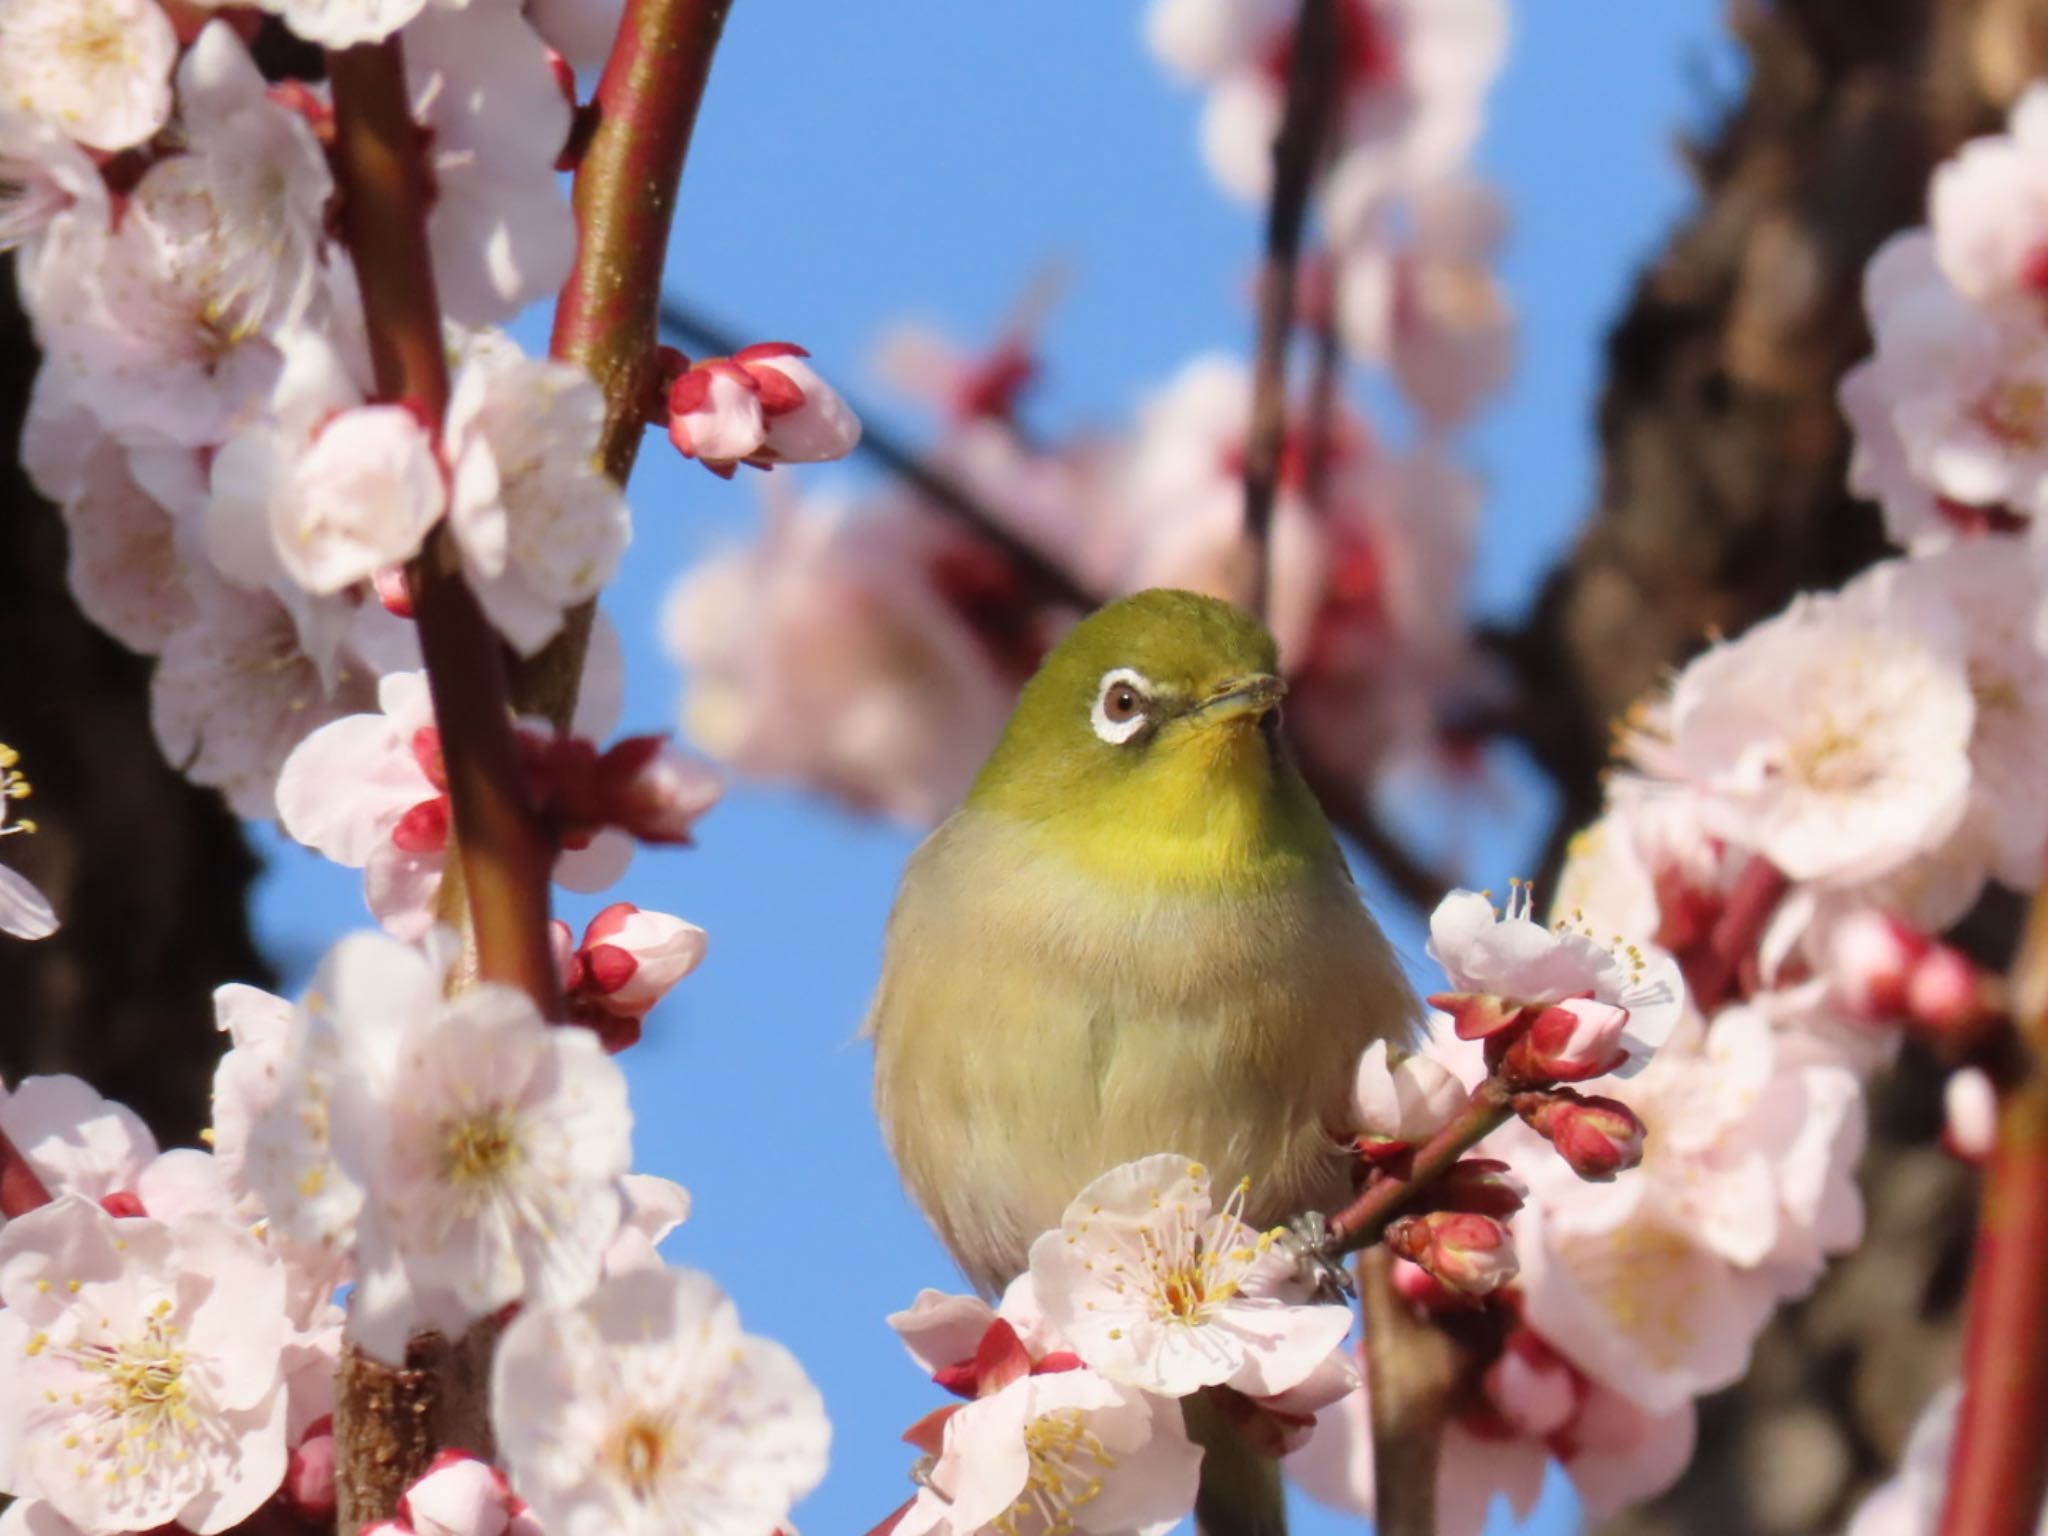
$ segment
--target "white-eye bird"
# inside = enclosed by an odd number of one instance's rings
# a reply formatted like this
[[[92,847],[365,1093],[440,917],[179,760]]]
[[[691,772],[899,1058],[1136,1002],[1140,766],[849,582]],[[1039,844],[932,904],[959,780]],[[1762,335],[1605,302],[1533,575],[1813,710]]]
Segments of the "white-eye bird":
[[[1026,1267],[1028,1249],[1084,1185],[1116,1164],[1167,1151],[1207,1164],[1220,1189],[1249,1178],[1248,1222],[1269,1228],[1308,1210],[1334,1212],[1349,1198],[1353,1079],[1360,1052],[1377,1037],[1404,1038],[1420,1011],[1393,953],[1361,901],[1331,829],[1281,741],[1276,646],[1258,622],[1224,602],[1190,593],[1155,589],[1114,602],[1073,628],[1025,687],[1003,737],[961,806],[912,856],[888,925],[883,973],[870,1013],[880,1124],[905,1183],[973,1284],[991,1296]],[[1196,1399],[1189,1399],[1189,1429],[1206,1447],[1197,1519],[1210,1536],[1276,1536],[1285,1529],[1277,1470]]]

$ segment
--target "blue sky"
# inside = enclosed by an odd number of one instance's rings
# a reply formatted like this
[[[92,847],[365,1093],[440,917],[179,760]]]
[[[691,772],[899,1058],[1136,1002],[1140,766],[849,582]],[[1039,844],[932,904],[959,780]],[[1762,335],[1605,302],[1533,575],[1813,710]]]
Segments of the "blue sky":
[[[1137,6],[1097,0],[933,4],[925,0],[740,0],[718,60],[685,182],[669,266],[671,289],[751,338],[800,340],[830,375],[880,404],[891,425],[920,429],[914,410],[895,415],[864,366],[882,326],[915,315],[972,340],[990,335],[1035,272],[1056,260],[1072,278],[1043,336],[1046,372],[1032,409],[1047,426],[1127,423],[1137,400],[1200,349],[1249,347],[1244,293],[1260,222],[1210,184],[1195,153],[1197,98],[1174,87],[1141,48]],[[862,1532],[908,1494],[903,1428],[939,1401],[881,1321],[925,1285],[957,1288],[951,1265],[899,1191],[869,1111],[869,1055],[854,1035],[877,969],[882,924],[913,830],[853,820],[802,794],[738,785],[704,825],[697,849],[644,854],[616,895],[692,918],[712,936],[708,961],[652,1018],[645,1043],[623,1058],[633,1084],[638,1165],[691,1187],[696,1214],[667,1247],[672,1260],[709,1269],[735,1295],[746,1325],[794,1347],[824,1391],[837,1431],[832,1473],[795,1519],[812,1533]],[[1551,0],[1522,8],[1479,161],[1507,194],[1516,224],[1502,270],[1522,316],[1522,360],[1512,387],[1472,435],[1470,458],[1491,490],[1473,596],[1477,611],[1513,612],[1591,503],[1596,465],[1591,427],[1606,327],[1687,196],[1675,146],[1740,79],[1712,0]],[[636,547],[606,604],[627,641],[629,729],[672,725],[679,680],[653,640],[658,604],[672,576],[700,552],[747,533],[756,509],[748,479],[724,486],[654,440],[635,479]],[[265,835],[271,867],[257,898],[259,928],[295,990],[324,945],[365,920],[357,877]],[[1540,790],[1507,764],[1516,803],[1469,828],[1470,880],[1493,885],[1529,866]],[[1421,926],[1390,900],[1378,902],[1392,934],[1419,971]],[[1531,1529],[1567,1530],[1576,1518],[1568,1493],[1554,1489]],[[1356,1527],[1304,1508],[1296,1529],[1308,1536]],[[536,348],[546,333],[537,317],[521,333]]]

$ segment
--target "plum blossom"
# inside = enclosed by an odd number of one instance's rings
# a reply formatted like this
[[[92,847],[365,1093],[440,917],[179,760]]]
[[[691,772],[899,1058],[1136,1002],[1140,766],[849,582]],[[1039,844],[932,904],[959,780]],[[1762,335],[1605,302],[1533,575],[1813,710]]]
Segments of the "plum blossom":
[[[338,49],[387,38],[416,17],[430,0],[258,0],[263,10],[282,18],[295,35],[323,47]]]
[[[346,644],[335,645],[325,668],[303,649],[292,613],[271,593],[235,588],[195,566],[190,571],[196,620],[174,631],[164,645],[151,685],[151,722],[159,747],[190,781],[221,790],[233,811],[248,819],[267,819],[276,814],[275,789],[285,760],[302,740],[328,722],[369,705],[374,671],[361,657],[369,610],[357,611]]]
[[[2007,133],[1971,139],[1956,155],[1936,169],[1929,188],[1929,218],[1937,261],[1954,288],[1974,302],[1993,305],[2014,301],[2021,323],[2041,318],[2040,303],[2048,288],[2048,109],[2048,88],[2036,83],[2012,107]]]
[[[581,946],[569,952],[563,986],[580,1018],[587,1012],[603,1016],[604,1022],[641,1020],[703,957],[707,942],[704,930],[678,918],[622,902],[606,907],[587,925]],[[567,943],[567,927],[558,924],[561,944]]]
[[[1587,1375],[1654,1415],[1674,1414],[1695,1397],[1734,1382],[1747,1367],[1751,1347],[1777,1306],[1778,1288],[1765,1272],[1737,1268],[1684,1234],[1652,1218],[1579,1230],[1565,1210],[1553,1219],[1539,1198],[1524,1206],[1514,1226],[1524,1318]]]
[[[1844,605],[1863,606],[1876,617],[1928,607],[1954,623],[1973,708],[1968,750],[1970,778],[1964,825],[1936,858],[1967,858],[1975,869],[1985,862],[2000,881],[2019,891],[2039,885],[2048,848],[2048,807],[2036,791],[2037,766],[2048,754],[2048,657],[2035,642],[2035,623],[2045,593],[2040,569],[2012,557],[1999,539],[1978,539],[1875,566],[1842,591]]]
[[[1860,425],[1878,427],[1864,468],[1873,488],[1885,489],[1894,469],[1906,469],[1936,495],[1961,509],[2006,509],[2031,517],[2043,495],[2048,466],[2048,332],[2033,324],[2012,325],[1967,301],[1951,287],[1936,264],[1933,238],[1923,228],[1896,235],[1881,248],[1865,273],[1865,299],[1877,348],[1863,375]],[[1896,447],[1882,437],[1886,426],[1896,437]]]
[[[116,151],[145,141],[164,125],[171,108],[171,73],[179,48],[172,24],[153,0],[8,0],[0,15],[0,96],[10,108],[32,113],[93,150]]]
[[[228,440],[214,458],[206,526],[209,553],[224,576],[246,587],[278,587],[281,575],[314,596],[334,595],[415,554],[447,504],[442,472],[427,426],[405,406],[367,404],[359,367],[326,332],[297,327],[277,337],[284,364],[267,419],[252,424]]]
[[[811,784],[857,807],[913,822],[933,821],[958,802],[1001,731],[1013,698],[1013,685],[964,616],[935,589],[927,573],[955,548],[956,535],[898,503],[861,514],[845,499],[811,495],[799,503],[770,502],[760,543],[715,555],[685,573],[669,593],[662,623],[666,650],[686,671],[683,727],[696,746],[742,773]]]
[[[309,733],[285,761],[277,779],[276,812],[287,833],[337,863],[364,870],[365,895],[370,911],[394,936],[416,940],[433,924],[433,903],[446,863],[450,814],[429,688],[423,671],[393,671],[377,681],[378,712],[346,714]],[[631,841],[608,831],[557,859],[555,879],[572,889],[599,890],[616,880],[633,854]],[[579,730],[606,730],[618,702],[612,680],[618,669],[617,643],[606,626],[600,626],[589,655],[575,723]]]
[[[158,1151],[153,1135],[139,1117],[124,1106],[101,1097],[87,1082],[67,1074],[21,1078],[10,1091],[0,1086],[0,1129],[51,1194],[78,1194],[95,1201],[120,1192],[132,1192]]]
[[[482,1460],[461,1450],[444,1449],[398,1501],[398,1523],[413,1536],[540,1536],[540,1529],[501,1471]]]
[[[1183,1518],[1194,1503],[1202,1452],[1188,1440],[1176,1406],[1122,1387],[1085,1368],[1020,1376],[994,1392],[950,1411],[921,1491],[895,1528],[905,1536],[969,1536],[988,1529],[1034,1536],[1057,1532],[1160,1536]]]
[[[1797,598],[1785,612],[1702,654],[1680,674],[1670,699],[1667,771],[1691,787],[1708,830],[1762,855],[1791,879],[1848,885],[1877,879],[1940,847],[1968,810],[1975,707],[1953,620],[1902,591],[1881,607],[1813,594]]]
[[[623,1079],[590,1033],[549,1027],[524,993],[491,983],[445,997],[446,954],[439,942],[426,954],[380,935],[358,933],[331,950],[295,1017],[287,1081],[252,1131],[249,1156],[268,1210],[299,1237],[334,1242],[353,1219],[359,1281],[350,1313],[350,1332],[381,1359],[401,1359],[411,1331],[431,1326],[454,1338],[473,1320],[516,1300],[536,1306],[572,1302],[590,1291],[619,1225],[631,1126]]]
[[[104,226],[107,214],[106,189],[96,166],[80,146],[50,121],[27,112],[0,110],[0,250],[18,248],[17,262],[28,264],[39,254],[45,233],[74,212],[83,223]]]
[[[0,1237],[0,1352],[12,1364],[0,1381],[0,1434],[14,1453],[3,1470],[7,1493],[44,1500],[86,1533],[128,1532],[174,1522],[203,1536],[237,1525],[275,1491],[285,1471],[284,1394],[280,1363],[286,1328],[283,1269],[252,1235],[215,1215],[192,1214],[170,1223],[139,1217],[116,1219],[83,1195],[68,1194],[9,1223]]]
[[[629,1173],[622,1178],[623,1215],[620,1228],[605,1256],[603,1266],[606,1277],[634,1267],[660,1267],[658,1245],[688,1218],[693,1201],[688,1190],[673,1181],[655,1176]]]
[[[1995,1145],[1997,1125],[1997,1099],[1995,1087],[1986,1073],[1976,1067],[1964,1067],[1952,1073],[1943,1088],[1944,1130],[1948,1145],[1960,1156],[1971,1161],[1980,1162],[1989,1157]]]
[[[596,459],[604,418],[604,400],[586,372],[558,362],[523,357],[509,339],[492,336],[474,341],[453,386],[446,426],[446,453],[453,472],[449,519],[471,587],[494,626],[523,654],[532,655],[559,632],[566,610],[590,600],[614,577],[631,533],[623,494]]]
[[[1597,1052],[1625,1057],[1620,1071],[1639,1070],[1673,1030],[1682,1012],[1684,995],[1675,960],[1617,937],[1612,947],[1599,941],[1590,929],[1544,928],[1533,920],[1533,890],[1517,881],[1505,911],[1497,911],[1485,894],[1459,890],[1444,898],[1432,915],[1428,952],[1446,972],[1452,991],[1432,1000],[1457,1014],[1460,1035],[1471,1038],[1479,1018],[1510,1020],[1525,1010],[1569,1013],[1568,1026],[1552,1053]]]
[[[1273,1244],[1272,1234],[1257,1234],[1242,1223],[1243,1185],[1216,1209],[1206,1168],[1173,1154],[1159,1154],[1113,1169],[1084,1188],[1066,1209],[1060,1227],[1041,1235],[1032,1246],[1029,1265],[1035,1292],[1049,1320],[1093,1368],[1114,1383],[1177,1398],[1206,1386],[1226,1384],[1255,1397],[1276,1395],[1304,1382],[1341,1343],[1349,1330],[1349,1313],[1338,1307],[1293,1304],[1280,1298],[1258,1273]]]
[[[1946,1494],[1962,1394],[1961,1383],[1953,1383],[1937,1391],[1920,1410],[1894,1476],[1868,1496],[1852,1516],[1844,1536],[1932,1536],[1938,1530]],[[2048,1512],[2035,1530],[2048,1533]]]
[[[0,864],[0,933],[31,940],[49,937],[59,926],[53,908],[37,887],[19,873]],[[12,814],[12,804],[30,796],[32,786],[19,769],[19,753],[4,743],[0,743],[0,837],[34,832],[35,822]]]
[[[507,1328],[494,1362],[491,1392],[492,1419],[505,1467],[549,1536],[662,1536],[682,1528],[708,1536],[757,1536],[785,1524],[791,1506],[815,1486],[825,1470],[829,1430],[820,1396],[789,1351],[770,1341],[741,1333],[735,1308],[708,1277],[694,1271],[638,1268],[613,1277],[573,1308],[526,1308]]]
[[[1546,1463],[1557,1459],[1590,1516],[1605,1517],[1667,1489],[1693,1457],[1695,1413],[1689,1402],[1666,1413],[1651,1413],[1577,1370],[1527,1328],[1517,1328],[1481,1378],[1474,1398],[1459,1403],[1444,1430],[1437,1474],[1437,1528],[1442,1536],[1479,1536],[1495,1503],[1503,1499],[1519,1521],[1529,1518],[1541,1493]],[[1284,1463],[1289,1477],[1316,1501],[1346,1513],[1370,1517],[1375,1505],[1368,1395],[1362,1386],[1319,1420],[1310,1438]]]
[[[405,29],[406,61],[414,115],[427,132],[429,170],[436,189],[427,231],[443,314],[463,325],[497,324],[557,290],[567,278],[576,250],[576,225],[554,168],[570,132],[570,110],[540,37],[516,7],[477,3],[456,10],[430,5]]]

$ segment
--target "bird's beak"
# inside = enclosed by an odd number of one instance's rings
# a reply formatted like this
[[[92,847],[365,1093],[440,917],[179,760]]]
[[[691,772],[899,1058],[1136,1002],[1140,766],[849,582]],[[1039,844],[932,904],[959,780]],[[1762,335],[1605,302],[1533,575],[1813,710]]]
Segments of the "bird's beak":
[[[1262,716],[1278,704],[1287,691],[1286,682],[1271,674],[1253,674],[1226,680],[1208,695],[1193,712],[1194,719],[1206,724]]]

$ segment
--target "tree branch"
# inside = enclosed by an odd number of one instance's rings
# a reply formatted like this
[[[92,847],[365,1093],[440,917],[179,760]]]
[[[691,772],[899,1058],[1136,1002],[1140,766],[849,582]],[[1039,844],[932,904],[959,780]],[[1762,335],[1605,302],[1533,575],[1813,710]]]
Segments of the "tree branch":
[[[445,525],[436,528],[407,572],[446,768],[462,888],[467,895],[480,977],[520,987],[550,1017],[560,1012],[558,980],[548,940],[549,877],[555,849],[533,806],[513,728],[502,648],[463,577],[458,552]],[[400,42],[395,38],[328,54],[336,121],[335,156],[343,238],[358,273],[378,394],[416,409],[438,437],[449,388],[437,293],[425,232],[428,197],[420,131],[411,117]]]
[[[1287,351],[1294,324],[1298,263],[1308,206],[1336,101],[1339,40],[1335,0],[1302,0],[1291,46],[1283,119],[1273,147],[1273,183],[1267,218],[1265,255],[1259,278],[1252,406],[1244,462],[1244,528],[1251,551],[1248,607],[1261,615],[1266,609],[1271,523],[1287,430]]]
[[[656,344],[661,285],[683,166],[732,0],[629,0],[593,102],[597,124],[578,164],[572,193],[580,238],[576,262],[556,305],[550,355],[582,367],[594,378],[606,402],[606,417],[599,455],[606,473],[623,489],[629,481],[647,421],[648,400],[656,387]],[[532,659],[516,664],[512,695],[522,713],[542,714],[564,729],[574,713],[595,602],[570,612],[560,635]]]
[[[1413,1153],[1406,1176],[1376,1178],[1341,1212],[1329,1221],[1327,1251],[1334,1256],[1356,1252],[1377,1243],[1389,1222],[1402,1213],[1415,1196],[1446,1173],[1472,1147],[1506,1123],[1513,1113],[1510,1091],[1496,1078],[1490,1077],[1473,1090],[1464,1110]]]
[[[2033,1536],[2048,1492],[2048,1261],[2048,887],[2035,895],[2014,970],[2013,995],[2022,1061],[2015,1081],[2004,1085],[1999,1101],[1998,1132],[1984,1183],[1967,1320],[1963,1385],[1940,1536]]]
[[[548,940],[549,877],[555,850],[533,807],[515,737],[502,647],[465,580],[446,525],[436,528],[407,573],[444,759],[454,825],[449,900],[465,902],[480,978],[520,986],[549,1017],[560,1014],[558,980]],[[440,312],[424,225],[429,201],[420,130],[411,115],[400,42],[396,38],[328,54],[336,118],[335,159],[343,238],[358,274],[378,394],[416,409],[438,438],[449,390]],[[338,1520],[343,1531],[392,1516],[403,1492],[455,1427],[466,1449],[491,1455],[484,1378],[494,1331],[484,1324],[462,1340],[416,1339],[405,1368],[388,1368],[349,1344],[344,1349],[336,1400]]]
[[[1381,1246],[1359,1253],[1355,1264],[1363,1329],[1361,1348],[1368,1383],[1374,1475],[1373,1525],[1376,1536],[1436,1536],[1436,1486],[1440,1446],[1455,1370],[1455,1356],[1449,1336],[1416,1314],[1393,1286],[1393,1255]]]

